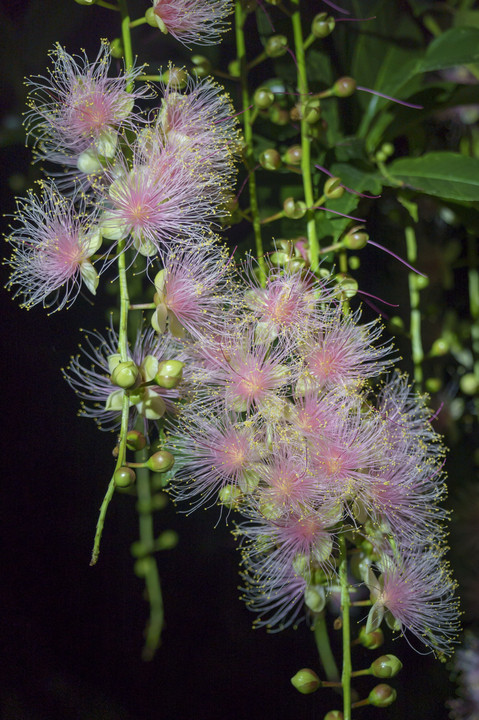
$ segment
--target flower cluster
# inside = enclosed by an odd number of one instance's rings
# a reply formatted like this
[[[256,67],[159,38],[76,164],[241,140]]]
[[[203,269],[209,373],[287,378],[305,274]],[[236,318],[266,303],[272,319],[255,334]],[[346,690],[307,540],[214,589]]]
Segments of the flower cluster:
[[[172,432],[168,446],[176,457],[176,473],[169,490],[176,500],[189,502],[191,508],[217,503],[244,516],[234,531],[240,542],[245,601],[259,615],[255,624],[275,631],[289,625],[305,614],[321,611],[338,583],[338,542],[345,536],[355,557],[358,580],[369,592],[371,604],[366,631],[376,630],[384,619],[395,630],[409,632],[434,651],[448,653],[457,629],[457,608],[453,596],[454,589],[444,557],[443,524],[447,513],[438,504],[444,494],[443,447],[430,422],[430,414],[424,399],[411,390],[404,375],[386,373],[393,360],[391,346],[377,343],[381,331],[376,323],[361,324],[359,316],[348,311],[331,281],[320,281],[306,270],[287,270],[270,264],[265,287],[258,282],[251,262],[238,275],[235,306],[224,309],[222,331],[204,333],[188,350],[199,368],[191,375],[191,393]]]
[[[479,716],[479,640],[474,634],[468,633],[461,649],[457,651],[455,658],[455,669],[459,676],[459,697],[449,701],[449,706],[451,710],[450,717],[454,720],[478,720]]]
[[[40,159],[62,167],[54,181],[42,183],[41,192],[18,203],[17,223],[8,239],[15,248],[9,263],[12,272],[9,283],[27,308],[39,303],[58,309],[73,302],[83,285],[94,294],[101,274],[120,254],[130,249],[146,257],[148,265],[155,259],[161,260],[174,247],[187,244],[192,248],[210,243],[215,222],[227,213],[226,202],[232,191],[235,178],[234,159],[239,147],[237,124],[229,97],[211,79],[189,80],[183,93],[172,82],[161,88],[161,100],[146,121],[138,107],[138,102],[153,94],[146,85],[132,89],[143,68],[134,68],[116,77],[108,77],[111,60],[109,45],[103,42],[97,59],[90,64],[85,57],[70,56],[60,45],[53,50],[53,68],[49,76],[31,79],[27,131],[34,142]],[[98,271],[94,265],[102,257],[98,252],[106,243],[111,244]]]

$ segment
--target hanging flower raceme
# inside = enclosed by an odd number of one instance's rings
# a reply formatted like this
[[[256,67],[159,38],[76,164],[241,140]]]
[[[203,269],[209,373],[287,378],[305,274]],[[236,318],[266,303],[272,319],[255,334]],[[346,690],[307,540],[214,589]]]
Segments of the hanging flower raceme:
[[[76,168],[76,179],[83,184],[82,174],[89,175],[102,172],[105,158],[113,158],[118,147],[119,132],[125,128],[136,131],[142,119],[134,106],[140,98],[151,97],[150,89],[144,85],[133,89],[134,81],[142,71],[141,67],[131,69],[117,77],[108,77],[111,60],[109,45],[105,40],[95,61],[90,63],[86,56],[71,56],[58,44],[52,52],[53,66],[48,77],[40,76],[27,81],[30,91],[28,100],[30,109],[26,116],[27,133],[35,139],[38,158],[70,167]]]
[[[102,244],[97,222],[97,213],[86,206],[85,201],[80,198],[76,206],[73,199],[62,196],[53,184],[43,183],[41,196],[31,193],[26,200],[19,200],[16,218],[22,225],[14,229],[7,239],[14,247],[14,251],[7,263],[12,271],[7,286],[10,290],[15,288],[14,297],[22,296],[22,306],[28,309],[40,303],[45,307],[58,310],[71,305],[83,285],[94,295],[100,278],[90,260]]]
[[[146,14],[147,20],[153,27],[157,27],[164,33],[170,33],[178,40],[186,45],[190,43],[206,45],[219,43],[221,33],[225,32],[229,26],[226,19],[233,11],[233,5],[231,0],[154,0],[153,6]]]

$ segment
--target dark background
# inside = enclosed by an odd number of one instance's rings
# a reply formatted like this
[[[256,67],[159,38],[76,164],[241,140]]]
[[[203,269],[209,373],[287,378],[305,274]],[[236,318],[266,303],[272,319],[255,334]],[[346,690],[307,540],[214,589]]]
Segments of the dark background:
[[[91,421],[76,416],[77,400],[59,372],[82,339],[78,328],[104,326],[100,311],[81,299],[68,311],[48,316],[41,308],[23,312],[2,289],[2,354],[3,360],[1,454],[3,576],[0,607],[2,667],[0,677],[4,720],[223,720],[314,720],[342,703],[329,689],[304,698],[293,689],[288,679],[301,667],[319,668],[312,634],[306,625],[273,636],[250,628],[252,617],[239,599],[238,555],[228,529],[221,524],[214,528],[218,510],[200,511],[189,517],[176,514],[171,506],[162,512],[158,528],[175,528],[180,536],[179,546],[159,556],[166,616],[162,645],[152,663],[141,661],[142,634],[147,615],[142,581],[134,576],[129,546],[137,537],[137,519],[132,498],[117,495],[110,506],[98,566],[88,567],[97,514],[111,472],[114,435],[99,432]],[[0,17],[5,41],[0,52],[3,75],[1,142],[2,208],[7,215],[14,210],[13,195],[22,194],[39,172],[29,166],[31,151],[24,147],[19,117],[24,108],[23,76],[45,72],[48,50],[57,39],[72,53],[84,48],[95,58],[100,37],[114,38],[118,31],[113,13],[97,8],[81,7],[71,0],[34,0],[20,3],[3,3]],[[444,701],[454,692],[445,667],[433,659],[415,654],[403,640],[385,648],[399,655],[406,667],[393,683],[398,690],[398,701],[390,710],[368,709],[358,712],[356,718],[447,718]],[[156,47],[166,63],[169,44],[152,29],[143,34],[146,52],[152,55]],[[357,649],[354,659],[355,667],[365,667],[376,655]],[[373,684],[368,680],[357,684],[364,697]]]

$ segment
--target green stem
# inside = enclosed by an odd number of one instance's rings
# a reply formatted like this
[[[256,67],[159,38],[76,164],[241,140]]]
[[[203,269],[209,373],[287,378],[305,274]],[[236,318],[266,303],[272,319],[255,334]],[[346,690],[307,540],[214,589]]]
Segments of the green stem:
[[[104,0],[96,0],[95,5],[115,11],[119,12],[119,10],[118,6],[114,5],[111,3],[107,2]]]
[[[164,608],[159,574],[156,561],[152,554],[155,548],[153,515],[151,509],[151,495],[150,474],[148,468],[143,467],[136,470],[138,503],[142,510],[139,514],[139,530],[140,542],[148,554],[144,566],[144,573],[146,588],[150,609],[149,619],[145,633],[145,642],[142,654],[143,660],[151,660],[160,644],[164,620]],[[148,452],[144,450],[135,454],[135,460],[142,464],[147,460]]]
[[[137,27],[143,24],[147,23],[147,21],[145,17],[141,17],[141,18],[136,19],[138,20],[131,21],[129,25],[130,29]]]
[[[350,630],[350,602],[349,585],[347,571],[347,550],[345,537],[340,536],[338,541],[340,550],[339,574],[341,589],[342,639],[343,637],[343,663],[341,679],[343,690],[343,712],[344,720],[351,720],[351,674],[352,670],[351,661]]]
[[[339,681],[339,673],[334,656],[331,649],[330,643],[324,611],[316,615],[313,628],[314,632],[315,640],[322,666],[329,681],[335,682]]]
[[[302,118],[301,123],[301,142],[302,154],[301,165],[305,203],[308,209],[306,214],[307,232],[311,262],[311,268],[314,272],[318,269],[319,259],[319,245],[317,236],[314,203],[313,187],[311,171],[311,143],[308,124]],[[300,98],[300,102],[305,101],[309,93],[306,69],[306,64],[302,30],[300,8],[300,0],[290,0],[295,9],[291,17],[293,29],[297,67],[297,87]]]
[[[122,18],[121,25],[125,62],[125,70],[128,72],[133,66],[133,55],[130,28],[130,17],[126,0],[118,0]],[[131,92],[133,85],[131,81],[127,87],[127,91]]]
[[[245,37],[243,27],[246,18],[246,14],[242,7],[241,0],[235,0],[235,31],[237,51],[237,58],[240,68],[240,76],[242,100],[244,136],[246,147],[246,164],[249,175],[248,180],[250,199],[250,206],[255,242],[256,252],[262,285],[264,285],[266,276],[263,247],[256,186],[256,179],[254,169],[253,138],[251,119],[251,112],[247,76],[248,71],[247,63]]]
[[[414,273],[410,271],[409,276],[410,312],[410,330],[412,350],[412,357],[414,368],[414,378],[419,390],[422,386],[423,378],[423,371],[422,364],[424,357],[421,335],[421,327],[420,294],[418,284],[418,276]],[[409,263],[415,265],[417,258],[417,248],[415,232],[412,226],[408,226],[405,230],[405,234],[407,250],[407,258]]]
[[[477,249],[477,239],[470,233],[467,238],[468,246],[468,280],[469,300],[471,323],[472,354],[473,356],[473,368],[476,379],[479,380],[479,279]],[[477,410],[479,413],[479,398],[476,394],[474,401]]]

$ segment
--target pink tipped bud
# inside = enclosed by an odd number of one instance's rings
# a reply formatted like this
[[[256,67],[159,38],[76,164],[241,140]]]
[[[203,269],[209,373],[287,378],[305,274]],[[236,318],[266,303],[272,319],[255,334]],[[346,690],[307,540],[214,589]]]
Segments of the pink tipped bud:
[[[386,684],[379,684],[371,691],[368,697],[369,703],[374,706],[379,707],[387,707],[391,705],[395,700],[397,696],[396,690],[390,686]]]
[[[312,670],[308,668],[305,668],[298,671],[291,679],[292,684],[301,694],[310,694],[316,691],[321,686],[321,682],[317,674]]]
[[[337,97],[343,97],[343,98],[351,96],[355,92],[356,88],[356,82],[353,78],[345,76],[346,77],[339,78],[335,83],[333,87],[333,94]]]

